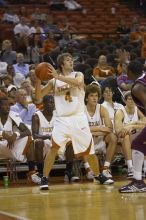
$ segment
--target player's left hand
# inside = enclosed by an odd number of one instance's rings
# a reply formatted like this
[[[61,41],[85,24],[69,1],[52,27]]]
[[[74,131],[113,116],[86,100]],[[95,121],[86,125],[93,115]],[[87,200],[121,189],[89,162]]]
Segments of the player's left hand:
[[[54,77],[52,78],[57,78],[58,77],[58,73],[57,72],[53,66],[48,64],[49,67],[48,68],[49,75],[52,75]]]

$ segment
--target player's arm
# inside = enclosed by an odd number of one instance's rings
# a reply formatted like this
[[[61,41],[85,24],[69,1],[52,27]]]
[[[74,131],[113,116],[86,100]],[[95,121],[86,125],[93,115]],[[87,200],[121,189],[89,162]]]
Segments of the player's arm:
[[[48,82],[47,85],[42,88],[41,85],[41,80],[37,78],[36,80],[35,93],[35,98],[38,102],[39,101],[43,98],[43,96],[47,95],[53,91],[53,79]]]
[[[76,77],[74,78],[69,77],[61,75],[58,74],[56,70],[55,70],[53,66],[50,66],[49,70],[49,74],[51,74],[54,78],[64,82],[73,86],[78,87],[83,87],[84,85],[84,78],[82,73],[81,72],[77,72]]]
[[[94,133],[95,137],[97,135],[106,135],[108,133],[112,132],[112,123],[109,117],[109,115],[106,109],[102,106],[101,105],[100,114],[103,121],[104,121],[105,127],[103,126],[94,126],[90,127],[90,129],[93,135]]]
[[[31,136],[31,132],[30,131],[26,126],[24,123],[20,123],[20,125],[16,127],[20,130],[16,132],[11,133],[13,134],[8,134],[7,132],[3,131],[2,136],[2,138],[8,141],[8,145],[10,149],[14,146],[13,145],[17,138],[22,138],[27,136]],[[16,125],[14,121],[13,122],[13,126],[14,124]]]
[[[40,123],[39,118],[37,114],[34,114],[32,117],[32,134],[34,139],[41,139],[45,140],[46,139],[50,139],[50,136],[48,135],[40,135],[39,132]]]
[[[143,85],[139,83],[138,83],[133,87],[132,92],[132,94],[141,102],[144,107],[145,111],[145,115],[146,113],[146,87]]]
[[[120,110],[117,110],[116,114],[115,112],[114,121],[114,125],[116,133],[119,134],[119,133],[122,129],[124,127],[123,124],[124,116],[123,111],[119,109]]]
[[[101,117],[104,122],[105,127],[109,128],[112,132],[113,127],[112,122],[109,116],[109,114],[105,107],[101,106],[100,112],[101,116]]]
[[[31,136],[31,132],[27,126],[23,123],[20,123],[19,127],[18,127],[20,135],[20,138],[22,138],[27,136]]]
[[[84,78],[82,73],[80,72],[77,73],[75,78],[67,77],[66,77],[62,75],[57,75],[57,77],[54,77],[57,79],[73,86],[78,87],[83,87],[84,85]]]
[[[137,124],[137,122],[127,123],[129,124],[124,125],[123,122],[124,118],[124,114],[123,114],[122,110],[118,110],[115,115],[115,129],[118,136],[122,138],[122,137],[126,137],[124,136],[128,134],[136,133],[136,129],[141,129],[145,126],[142,124]]]

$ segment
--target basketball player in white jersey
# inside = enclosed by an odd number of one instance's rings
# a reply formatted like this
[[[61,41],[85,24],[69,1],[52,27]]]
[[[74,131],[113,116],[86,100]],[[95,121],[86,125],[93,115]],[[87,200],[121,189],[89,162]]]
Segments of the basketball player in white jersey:
[[[115,114],[115,130],[119,137],[123,137],[119,139],[119,140],[122,145],[123,152],[127,162],[128,170],[127,178],[129,178],[133,177],[133,171],[132,158],[131,143],[131,139],[133,139],[137,132],[141,130],[144,127],[140,125],[138,127],[137,123],[140,119],[142,122],[145,117],[141,111],[137,108],[133,100],[131,95],[131,91],[129,91],[124,94],[124,101],[126,105],[122,108],[118,110],[117,111]],[[126,129],[130,132],[126,135],[122,134],[122,129]],[[132,135],[132,133],[135,133],[135,134]],[[131,134],[129,133],[132,132]]]
[[[94,138],[94,144],[95,152],[99,152],[101,151],[105,153],[106,157],[102,173],[108,178],[112,178],[112,176],[109,168],[110,166],[111,161],[115,152],[117,141],[116,135],[113,132],[113,128],[112,123],[109,117],[109,115],[107,111],[102,105],[98,104],[98,101],[100,97],[100,92],[101,94],[100,88],[96,85],[88,85],[86,88],[85,98],[86,108],[86,113],[91,131]]]
[[[34,183],[40,184],[41,180],[41,178],[43,175],[43,161],[48,151],[51,147],[51,138],[54,121],[55,117],[53,117],[55,113],[54,112],[54,97],[51,95],[47,95],[43,97],[43,110],[41,111],[38,110],[33,116],[32,119],[32,133],[34,141],[35,157],[35,158],[37,169],[38,172],[31,175],[31,178]]]
[[[28,162],[32,160],[33,161],[29,152],[32,140],[30,131],[29,130],[24,124],[18,114],[14,112],[10,111],[10,107],[8,99],[5,95],[1,95],[3,96],[0,96],[0,156],[4,158],[12,158],[19,161],[24,162],[26,161],[26,154],[27,156]]]
[[[114,126],[114,119],[115,113],[117,110],[122,108],[124,106],[121,104],[113,101],[113,95],[114,93],[112,87],[110,85],[106,85],[108,86],[102,87],[102,94],[104,101],[103,100],[102,106],[104,106],[108,112],[111,120]]]
[[[40,189],[48,190],[48,175],[53,165],[59,148],[64,148],[69,139],[71,140],[73,147],[74,153],[77,157],[90,154],[94,154],[94,152],[91,152],[93,141],[92,136],[85,113],[84,98],[85,94],[84,89],[84,78],[82,72],[73,72],[73,59],[71,55],[67,53],[65,53],[58,56],[57,60],[58,68],[57,72],[51,65],[49,69],[54,79],[50,80],[47,85],[43,88],[41,88],[41,81],[37,78],[36,87],[36,99],[39,100],[45,95],[50,93],[50,92],[54,91],[55,95],[56,121],[55,119],[54,127],[52,133],[52,145],[51,149],[45,158],[43,175],[41,182]]]

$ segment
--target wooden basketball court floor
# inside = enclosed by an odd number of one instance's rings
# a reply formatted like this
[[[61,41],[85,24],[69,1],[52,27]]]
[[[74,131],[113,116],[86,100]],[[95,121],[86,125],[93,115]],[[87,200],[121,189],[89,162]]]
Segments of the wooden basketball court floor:
[[[129,183],[126,181],[119,181],[114,183],[114,185],[104,186],[106,185],[98,185],[95,183],[80,183],[66,184],[62,183],[58,184],[50,184],[50,191],[40,191],[38,186],[20,186],[10,187],[6,189],[1,186],[0,189],[0,220],[24,219],[41,220],[108,220],[146,220],[146,193],[134,193],[120,194],[117,189],[124,184]]]

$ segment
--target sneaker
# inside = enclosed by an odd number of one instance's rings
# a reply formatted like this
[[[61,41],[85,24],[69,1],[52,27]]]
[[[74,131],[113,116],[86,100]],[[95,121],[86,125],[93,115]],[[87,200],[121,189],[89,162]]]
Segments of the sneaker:
[[[41,184],[41,179],[43,176],[43,175],[37,172],[37,173],[32,174],[31,176],[32,182],[36,183],[37,184]]]
[[[89,171],[86,175],[87,179],[90,180],[94,180],[94,176],[95,176],[93,172],[94,171]]]
[[[94,179],[95,182],[105,185],[109,185],[114,183],[115,182],[111,179],[110,179],[103,175],[103,173],[99,174],[99,176],[95,176]]]
[[[111,172],[109,168],[108,167],[104,167],[106,168],[103,168],[102,174],[108,178],[112,178]]]
[[[137,180],[133,179],[133,181],[127,185],[124,186],[119,189],[119,192],[122,193],[129,193],[142,192],[146,192],[146,185],[143,180]]]
[[[80,181],[80,178],[78,176],[74,176],[67,171],[65,171],[64,182],[68,182],[66,183],[70,182],[68,183],[72,182],[76,182]]]
[[[47,178],[43,176],[41,179],[40,190],[48,190],[49,189],[48,182],[48,178]]]
[[[133,167],[132,167],[128,169],[127,176],[128,179],[133,178]]]
[[[36,171],[34,169],[33,171],[29,171],[27,174],[27,179],[29,183],[32,183],[32,178],[31,178],[34,173],[35,175]]]

